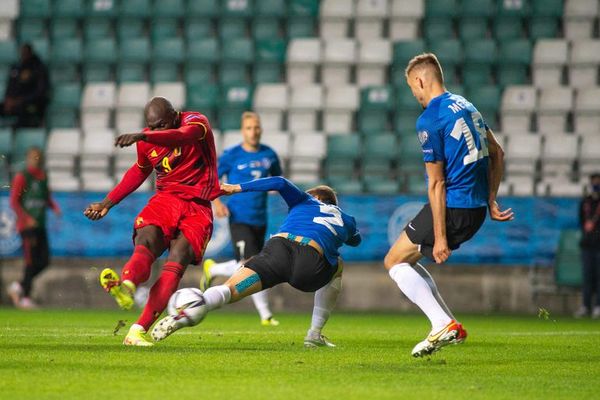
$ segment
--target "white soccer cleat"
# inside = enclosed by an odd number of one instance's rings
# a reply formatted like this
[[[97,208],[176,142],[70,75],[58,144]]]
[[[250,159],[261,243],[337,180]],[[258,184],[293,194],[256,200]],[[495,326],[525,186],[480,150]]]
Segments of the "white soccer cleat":
[[[23,294],[23,290],[19,282],[15,281],[8,286],[7,291],[10,297],[12,302],[15,307],[19,307],[20,302]]]
[[[430,333],[426,339],[420,342],[412,349],[412,357],[419,357],[428,356],[440,350],[441,348],[450,344],[458,344],[464,342],[468,334],[459,322],[453,320],[441,329],[436,332]]]
[[[190,326],[186,318],[179,318],[168,315],[157,322],[151,332],[151,336],[155,341],[159,341],[163,340],[179,329]]]
[[[331,342],[327,337],[319,333],[309,330],[304,340],[304,347],[308,348],[327,347],[332,348],[337,346]]]

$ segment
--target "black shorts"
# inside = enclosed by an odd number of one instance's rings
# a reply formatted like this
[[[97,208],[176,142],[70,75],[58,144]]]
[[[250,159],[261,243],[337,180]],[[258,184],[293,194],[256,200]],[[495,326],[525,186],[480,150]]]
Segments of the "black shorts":
[[[338,269],[332,265],[312,247],[305,245],[280,237],[272,237],[266,244],[262,251],[257,255],[251,258],[245,263],[246,267],[256,272],[260,277],[263,289],[269,288],[281,283],[286,282],[296,289],[306,292],[314,292],[329,283]]]
[[[487,212],[487,207],[481,207],[477,208],[446,208],[446,232],[448,245],[451,250],[455,250],[459,248],[461,244],[472,238],[482,225],[485,220]],[[434,260],[433,254],[434,236],[433,218],[430,204],[428,202],[411,222],[406,226],[404,230],[412,242],[419,245],[421,254],[429,259]]]
[[[237,261],[248,259],[261,251],[265,242],[266,226],[256,226],[238,223],[230,223],[230,229],[231,239],[235,255]]]

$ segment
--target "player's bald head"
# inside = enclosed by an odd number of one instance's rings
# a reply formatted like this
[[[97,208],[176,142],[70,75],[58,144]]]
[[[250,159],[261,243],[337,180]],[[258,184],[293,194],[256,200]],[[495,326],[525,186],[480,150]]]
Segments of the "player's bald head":
[[[442,85],[444,84],[443,72],[440,64],[434,53],[423,53],[412,58],[409,62],[405,70],[405,76],[408,80],[411,73],[418,74],[423,79],[431,79]]]
[[[176,126],[177,113],[170,102],[165,97],[153,97],[146,105],[144,111],[146,123],[149,128],[154,130],[157,129],[170,129]]]

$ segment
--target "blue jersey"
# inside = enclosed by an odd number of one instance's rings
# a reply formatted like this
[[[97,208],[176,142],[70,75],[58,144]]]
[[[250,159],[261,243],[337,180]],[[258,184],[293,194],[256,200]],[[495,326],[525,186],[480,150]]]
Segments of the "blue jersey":
[[[227,175],[227,182],[233,184],[245,182],[269,176],[277,176],[282,174],[279,158],[274,150],[265,145],[260,145],[259,150],[255,152],[248,152],[239,144],[224,151],[218,160],[218,172],[220,179],[223,175]],[[227,203],[230,213],[230,222],[246,224],[256,226],[264,226],[267,222],[267,193],[244,193],[229,199]]]
[[[288,215],[278,231],[306,237],[312,239],[320,245],[328,262],[333,266],[337,265],[339,254],[338,250],[344,243],[354,247],[360,245],[361,237],[357,229],[355,218],[345,213],[337,206],[325,204],[299,189],[286,179],[279,177],[271,177],[257,180],[241,184],[242,192],[260,191],[259,192],[274,190],[278,191],[289,206],[289,211]]]
[[[481,115],[471,103],[461,96],[447,92],[431,100],[427,107],[418,119],[416,126],[425,162],[432,162],[443,161],[445,170],[446,202],[448,208],[474,208],[487,206],[489,193],[488,176],[488,166],[487,127]]]

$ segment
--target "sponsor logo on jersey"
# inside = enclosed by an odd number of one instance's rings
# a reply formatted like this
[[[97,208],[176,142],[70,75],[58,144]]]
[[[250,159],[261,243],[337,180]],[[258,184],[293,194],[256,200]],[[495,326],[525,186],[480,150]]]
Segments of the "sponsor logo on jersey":
[[[150,155],[150,157],[154,158],[157,157],[158,157],[158,155],[156,151],[156,150],[153,149]]]
[[[429,137],[429,136],[428,132],[424,130],[425,131],[419,131],[418,134],[418,139],[421,144],[422,145],[426,143]]]

